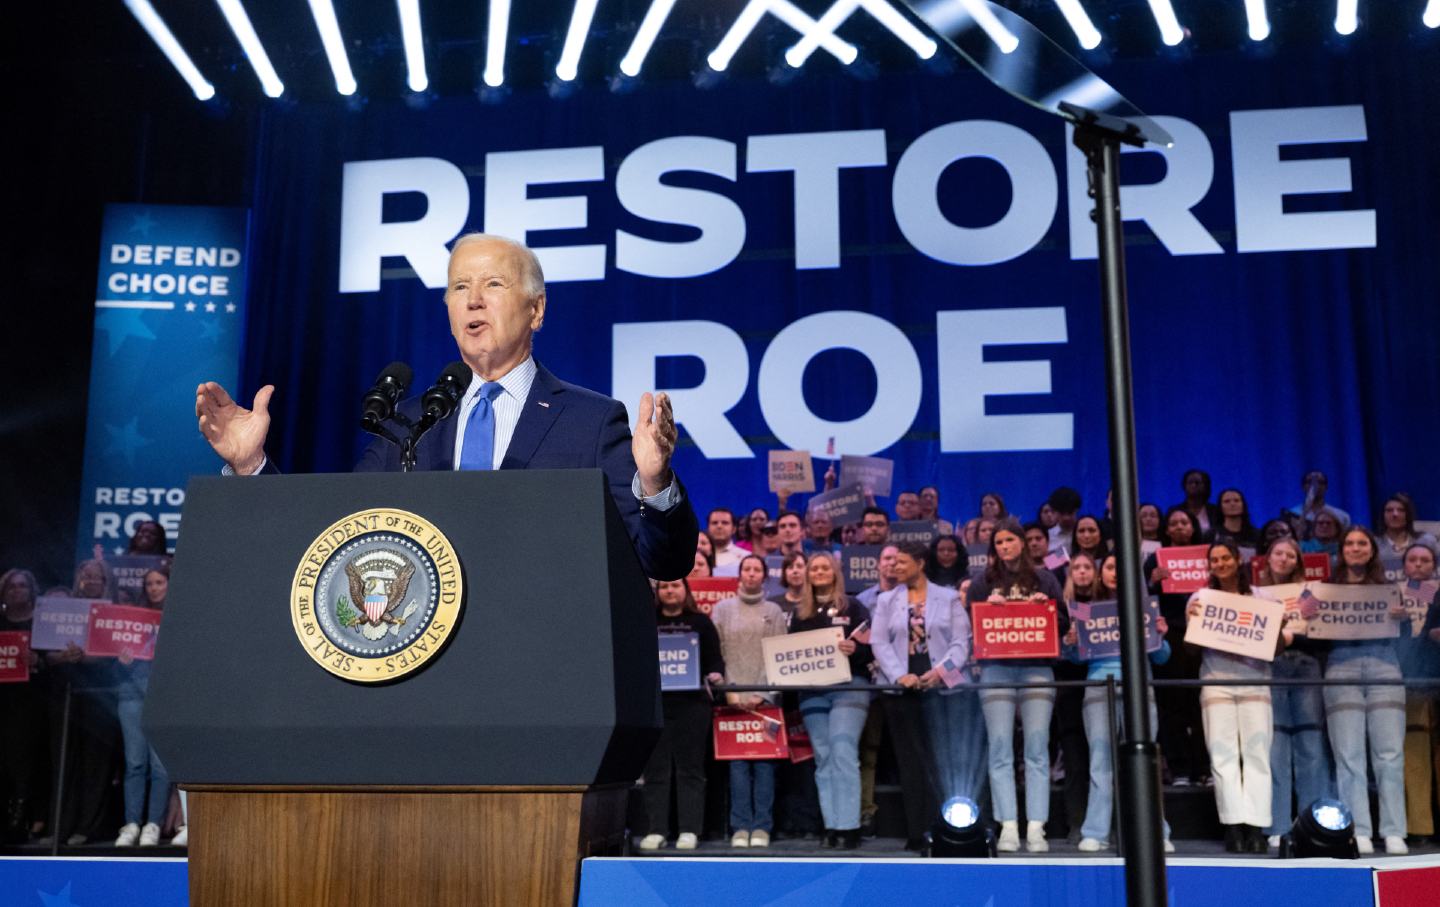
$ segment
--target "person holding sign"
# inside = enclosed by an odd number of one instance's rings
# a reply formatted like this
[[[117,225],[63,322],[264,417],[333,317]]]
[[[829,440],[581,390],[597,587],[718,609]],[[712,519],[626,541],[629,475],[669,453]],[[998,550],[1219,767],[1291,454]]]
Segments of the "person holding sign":
[[[1083,728],[1088,748],[1089,786],[1078,849],[1083,852],[1096,852],[1109,847],[1113,805],[1113,758],[1109,705],[1105,691],[1098,687],[1086,687],[1083,696]],[[1099,657],[1086,662],[1079,657],[1078,615],[1084,612],[1083,605],[1098,601],[1118,601],[1118,572],[1116,556],[1110,553],[1101,563],[1094,587],[1072,585],[1077,576],[1083,576],[1087,566],[1093,569],[1092,562],[1082,555],[1072,560],[1070,578],[1067,586],[1066,603],[1074,618],[1063,639],[1067,658],[1086,666],[1085,680],[1121,679],[1120,655]],[[1171,653],[1170,645],[1162,639],[1160,648],[1150,653],[1151,662],[1158,665],[1168,660]],[[1174,852],[1168,821],[1163,823],[1165,852]],[[1155,726],[1157,720],[1154,693],[1151,689],[1149,700],[1151,724]],[[1167,629],[1164,618],[1159,617],[1157,627],[1162,637]],[[1117,728],[1122,716],[1115,715]]]
[[[47,738],[44,691],[34,680],[44,663],[32,647],[21,663],[31,681],[0,684],[0,726],[5,730],[0,736],[0,788],[8,792],[4,815],[0,817],[0,844],[24,844],[43,822],[44,805],[38,796],[44,788],[45,750]],[[15,568],[6,571],[0,579],[0,632],[29,634],[32,630],[37,596],[37,585],[34,575],[28,570]]]
[[[1171,688],[1158,691],[1160,724],[1156,735],[1168,769],[1176,786],[1207,784],[1209,777],[1209,761],[1203,733],[1199,691],[1192,688]],[[1169,631],[1167,639],[1172,648],[1172,658],[1155,673],[1163,679],[1198,679],[1199,657],[1183,645],[1186,622],[1185,610],[1189,599],[1188,593],[1168,593],[1163,590],[1164,581],[1170,578],[1170,570],[1159,565],[1158,550],[1146,557],[1142,570],[1149,584],[1150,594],[1158,596],[1161,615],[1165,617]],[[1200,529],[1193,515],[1183,507],[1176,505],[1165,514],[1161,536],[1162,548],[1184,547],[1199,543]]]
[[[648,833],[639,843],[640,850],[655,851],[664,845],[668,833],[672,780],[674,785],[678,834],[675,847],[679,850],[695,849],[703,826],[706,779],[705,755],[711,726],[709,698],[702,690],[670,690],[662,693],[663,729],[643,773],[642,795],[648,820]],[[655,592],[657,628],[660,634],[693,634],[698,641],[699,661],[698,670],[710,686],[723,682],[725,669],[718,632],[709,618],[699,612],[686,579],[671,581],[657,581]]]
[[[1048,817],[1050,797],[1049,766],[1049,730],[1055,699],[1055,688],[1002,689],[983,690],[980,700],[987,731],[989,776],[995,817],[1002,823],[997,850],[1011,852],[1019,850],[1018,809],[1015,784],[1013,735],[1017,709],[1021,720],[1024,749],[1026,804],[1026,849],[1035,853],[1049,850],[1044,828]],[[970,584],[967,603],[986,602],[1000,605],[1021,601],[1060,601],[1063,594],[1053,573],[1036,569],[1027,554],[1020,526],[1012,520],[1002,523],[991,538],[987,570]],[[1042,659],[981,660],[981,683],[1026,683],[1054,681],[1053,661]],[[1061,614],[1059,630],[1062,635],[1068,626],[1068,618]]]
[[[974,700],[968,689],[971,630],[968,616],[957,591],[928,582],[924,572],[926,548],[916,541],[898,544],[894,570],[897,586],[878,596],[872,619],[871,643],[882,682],[899,685],[913,692],[885,695],[881,700],[899,771],[907,829],[906,849],[919,850],[942,800],[956,795],[977,797],[981,778],[967,776],[966,769],[979,763]]]
[[[141,659],[127,649],[118,656],[114,667],[118,693],[117,711],[124,745],[125,772],[123,789],[125,822],[115,842],[115,847],[157,846],[170,798],[170,783],[168,774],[143,732],[141,720],[151,665],[149,657]],[[143,585],[144,607],[163,610],[168,593],[169,569],[163,566],[146,572]],[[187,828],[183,824],[176,834],[182,845],[188,841]]]
[[[815,779],[826,830],[823,846],[853,849],[859,847],[861,783],[858,747],[869,709],[871,694],[864,690],[838,689],[827,692],[801,692],[798,706],[814,751]],[[837,648],[849,659],[852,684],[864,684],[873,655],[867,642],[870,637],[870,614],[864,606],[845,595],[835,560],[826,552],[809,556],[804,589],[790,624],[791,634],[836,627],[845,633]]]
[[[714,606],[711,617],[719,636],[727,683],[739,685],[763,684],[767,681],[761,641],[766,637],[786,634],[786,616],[775,603],[766,599],[764,590],[767,568],[761,556],[749,555],[739,563],[739,586],[736,596],[722,600]],[[763,760],[735,760],[730,762],[730,821],[733,847],[768,847],[773,824],[773,808],[775,788],[775,762]],[[728,704],[752,709],[779,701],[775,694],[745,693],[727,693]]]
[[[1373,853],[1373,827],[1369,800],[1366,766],[1367,743],[1379,794],[1380,830],[1387,854],[1407,854],[1403,753],[1405,726],[1403,687],[1365,684],[1369,680],[1401,678],[1395,638],[1374,639],[1330,640],[1325,678],[1357,681],[1356,686],[1326,686],[1324,696],[1330,740],[1336,761],[1337,783],[1341,799],[1352,809],[1357,843],[1361,854]],[[1378,542],[1368,528],[1354,525],[1342,537],[1339,568],[1330,583],[1346,585],[1380,585],[1384,583]],[[1411,624],[1401,602],[1391,612],[1391,617],[1401,625],[1401,636],[1410,636]],[[1316,518],[1317,527],[1329,513],[1323,510]]]
[[[1225,829],[1225,848],[1230,853],[1266,853],[1269,847],[1263,831],[1272,825],[1272,789],[1270,753],[1273,730],[1270,688],[1262,683],[1270,678],[1270,663],[1205,647],[1201,660],[1200,679],[1241,679],[1261,681],[1253,686],[1206,686],[1200,693],[1205,737],[1212,767],[1219,820]],[[1227,539],[1211,543],[1207,552],[1210,573],[1208,588],[1244,597],[1252,593],[1247,569],[1242,569],[1238,547]],[[1192,594],[1186,617],[1194,621],[1201,616],[1203,607],[1199,592]]]
[[[1323,737],[1324,707],[1320,686],[1278,686],[1271,688],[1273,725],[1271,753],[1272,785],[1272,823],[1267,832],[1270,846],[1279,847],[1279,837],[1289,831],[1296,815],[1291,796],[1299,801],[1294,805],[1301,810],[1321,797],[1334,797],[1334,784]],[[1269,547],[1255,583],[1257,596],[1269,597],[1268,588],[1282,585],[1294,589],[1304,582],[1303,556],[1298,542],[1290,536],[1277,538]],[[1286,646],[1272,664],[1272,676],[1277,679],[1320,679],[1322,646],[1296,630],[1293,622],[1282,628]]]
[[[1434,687],[1406,689],[1406,732],[1404,748],[1407,831],[1410,836],[1427,837],[1434,834],[1434,819],[1431,805],[1434,775],[1440,767],[1434,759],[1436,722],[1434,703]],[[1434,549],[1419,540],[1405,549],[1402,563],[1406,579],[1400,585],[1413,631],[1420,628],[1412,638],[1398,640],[1401,671],[1406,678],[1440,678],[1440,650],[1422,629],[1433,612],[1436,589],[1436,559]]]

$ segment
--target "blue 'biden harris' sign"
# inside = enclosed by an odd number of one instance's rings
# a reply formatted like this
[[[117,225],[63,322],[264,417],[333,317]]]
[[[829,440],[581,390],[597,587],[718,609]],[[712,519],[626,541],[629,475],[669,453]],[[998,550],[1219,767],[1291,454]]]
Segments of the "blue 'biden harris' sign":
[[[102,228],[81,505],[77,535],[77,558],[88,558],[97,543],[109,553],[121,553],[138,523],[154,519],[165,528],[172,547],[178,535],[187,479],[192,473],[216,471],[217,458],[195,428],[194,393],[198,383],[211,379],[235,390],[245,310],[248,210],[232,208],[122,204],[108,206]]]

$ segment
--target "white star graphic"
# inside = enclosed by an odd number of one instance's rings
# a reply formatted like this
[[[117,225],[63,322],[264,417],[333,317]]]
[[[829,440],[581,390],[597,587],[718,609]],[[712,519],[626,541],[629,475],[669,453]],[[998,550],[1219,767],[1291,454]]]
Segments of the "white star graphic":
[[[237,307],[233,302],[226,304],[225,309],[226,313],[233,313],[236,311]]]
[[[118,556],[124,554],[126,550],[122,547],[118,546],[113,549],[114,554]]]
[[[214,313],[217,308],[216,304],[213,302],[207,302],[205,305],[205,311],[208,313]]]
[[[185,312],[194,312],[197,307],[196,303],[194,301],[190,301],[185,304]]]

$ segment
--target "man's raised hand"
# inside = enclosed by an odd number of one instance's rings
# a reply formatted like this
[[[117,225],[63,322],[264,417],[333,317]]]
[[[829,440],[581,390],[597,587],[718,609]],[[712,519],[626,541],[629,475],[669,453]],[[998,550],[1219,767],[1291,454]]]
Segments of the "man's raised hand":
[[[270,422],[268,406],[275,389],[273,385],[266,385],[259,390],[254,398],[253,409],[246,409],[233,400],[222,386],[214,382],[205,382],[197,387],[195,411],[200,432],[220,457],[239,475],[250,475],[257,471],[264,462],[264,445]]]
[[[647,497],[659,494],[671,483],[670,460],[676,444],[678,433],[674,422],[670,399],[666,393],[652,394],[647,392],[642,395],[639,408],[639,419],[632,437],[632,453],[641,482],[643,494]]]

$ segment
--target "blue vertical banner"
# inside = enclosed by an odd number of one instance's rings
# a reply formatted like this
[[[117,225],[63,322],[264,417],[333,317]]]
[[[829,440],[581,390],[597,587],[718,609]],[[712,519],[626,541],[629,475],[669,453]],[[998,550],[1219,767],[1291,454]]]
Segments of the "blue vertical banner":
[[[185,206],[118,204],[107,206],[102,231],[82,486],[77,541],[77,561],[89,558],[97,544],[109,555],[122,553],[138,523],[155,519],[165,528],[172,551],[180,529],[180,515],[189,475],[218,471],[218,460],[197,430],[194,412],[195,389],[200,382],[213,379],[233,391],[237,382],[245,311],[248,222],[247,209]]]

